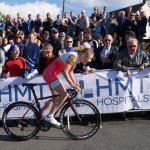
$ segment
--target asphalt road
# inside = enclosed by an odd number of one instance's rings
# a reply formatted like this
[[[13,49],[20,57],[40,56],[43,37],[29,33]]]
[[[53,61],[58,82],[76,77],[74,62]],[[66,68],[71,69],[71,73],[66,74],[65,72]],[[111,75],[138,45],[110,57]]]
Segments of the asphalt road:
[[[2,127],[0,127],[0,150],[150,150],[150,119],[145,117],[139,117],[133,116],[128,119],[128,121],[119,121],[119,119],[118,118],[106,120],[111,116],[105,116],[103,119],[102,127],[104,127],[98,131],[96,135],[93,137],[89,139],[80,141],[76,140],[73,140],[69,138],[59,129],[51,128],[51,130],[47,132],[44,132],[40,131],[36,137],[36,138],[26,141],[19,142],[14,140],[7,136]]]

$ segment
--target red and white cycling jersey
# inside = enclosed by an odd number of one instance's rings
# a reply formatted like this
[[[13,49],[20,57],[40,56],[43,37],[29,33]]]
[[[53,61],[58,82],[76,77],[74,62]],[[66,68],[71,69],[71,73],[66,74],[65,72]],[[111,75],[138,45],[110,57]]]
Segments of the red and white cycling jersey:
[[[69,52],[67,53],[66,53],[62,55],[51,63],[44,71],[43,73],[43,77],[47,84],[50,85],[51,88],[53,88],[60,84],[61,84],[61,82],[58,77],[58,75],[64,68],[66,64],[69,64],[73,66],[76,65],[79,59],[79,54],[78,54],[75,52]]]

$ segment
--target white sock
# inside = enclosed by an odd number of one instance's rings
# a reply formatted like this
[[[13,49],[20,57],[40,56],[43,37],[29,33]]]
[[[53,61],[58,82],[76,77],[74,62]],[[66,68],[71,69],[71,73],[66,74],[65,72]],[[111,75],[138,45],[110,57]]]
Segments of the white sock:
[[[47,117],[51,118],[55,115],[54,114],[50,114],[50,112],[47,116]]]

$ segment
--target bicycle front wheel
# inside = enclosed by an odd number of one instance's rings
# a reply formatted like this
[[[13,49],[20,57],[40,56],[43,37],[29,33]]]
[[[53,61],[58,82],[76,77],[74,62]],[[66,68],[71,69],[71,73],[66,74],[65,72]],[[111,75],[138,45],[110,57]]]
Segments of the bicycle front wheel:
[[[39,131],[38,121],[40,118],[40,116],[36,108],[30,104],[26,102],[16,102],[11,104],[5,109],[5,110],[3,114],[2,119],[3,127],[5,131],[8,135],[14,139],[19,140],[21,141],[30,139],[31,138],[36,135]]]
[[[70,103],[67,103],[62,109],[60,113],[60,121],[63,132],[68,136],[74,139],[78,140],[87,139],[93,136],[98,130],[100,125],[101,119],[100,114],[98,110],[95,105],[88,101],[84,100],[74,100]]]

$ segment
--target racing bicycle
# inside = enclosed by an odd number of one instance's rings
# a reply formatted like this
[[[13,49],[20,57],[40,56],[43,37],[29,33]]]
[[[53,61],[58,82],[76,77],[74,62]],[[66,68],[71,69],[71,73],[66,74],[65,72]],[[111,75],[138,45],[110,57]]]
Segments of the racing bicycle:
[[[45,97],[39,98],[37,97],[36,92],[34,88],[34,86],[38,85],[39,84],[29,83],[22,83],[22,87],[26,86],[32,91],[34,98],[34,100],[30,103],[23,101],[14,102],[7,107],[4,112],[2,118],[3,127],[6,133],[12,138],[20,141],[27,140],[31,138],[36,136],[39,131],[40,130],[44,132],[45,132],[49,131],[51,127],[54,127],[49,122],[45,121],[43,117],[42,117],[40,105],[39,101],[41,100],[48,99],[53,97],[57,97],[60,95],[53,95]],[[69,88],[71,89],[66,89],[69,96],[65,101],[62,106],[56,113],[59,111],[59,120],[61,124],[61,128],[64,133],[71,138],[76,140],[80,140],[87,139],[93,136],[98,130],[100,126],[101,121],[101,117],[100,113],[97,108],[94,104],[86,100],[82,99],[77,99],[76,97],[78,93],[73,89]]]

